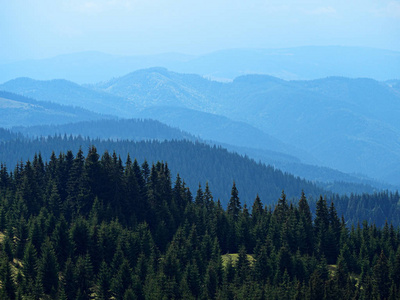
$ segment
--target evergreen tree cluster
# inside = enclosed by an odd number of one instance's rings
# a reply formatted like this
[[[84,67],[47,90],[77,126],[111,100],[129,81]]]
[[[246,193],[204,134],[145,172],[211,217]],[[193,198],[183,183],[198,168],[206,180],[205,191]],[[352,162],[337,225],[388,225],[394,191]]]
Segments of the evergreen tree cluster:
[[[397,226],[400,226],[400,196],[397,190],[394,192],[390,191],[382,191],[369,194],[365,193],[359,194],[341,195],[343,196],[334,195],[328,198],[336,204],[337,210],[339,214],[344,216],[348,224],[356,224],[365,220],[371,223],[375,223],[378,227],[383,227],[388,219],[389,221]]]
[[[241,192],[241,197],[251,203],[258,192],[264,203],[272,203],[279,197],[283,188],[290,198],[297,196],[303,188],[308,195],[317,196],[324,193],[323,189],[308,181],[283,172],[235,153],[230,152],[219,146],[210,146],[200,142],[193,142],[185,140],[155,141],[138,141],[122,140],[118,141],[84,138],[80,136],[62,136],[58,135],[32,139],[18,139],[0,143],[0,162],[5,163],[7,167],[13,169],[18,161],[33,160],[35,153],[41,153],[46,160],[55,152],[57,154],[61,152],[65,153],[70,150],[75,153],[82,149],[87,149],[95,144],[99,153],[116,151],[122,157],[126,158],[129,153],[143,163],[144,159],[151,163],[161,161],[167,161],[171,166],[171,174],[175,177],[177,173],[186,179],[186,185],[195,191],[199,183],[208,181],[216,199],[220,199],[225,209],[230,196],[229,191],[234,179]]]
[[[33,160],[17,166],[12,173],[2,166],[0,170],[0,299],[400,299],[400,230],[387,223],[382,229],[369,222],[347,228],[345,220],[338,217],[335,205],[320,197],[316,204],[316,212],[314,219],[304,192],[296,205],[288,202],[284,191],[274,207],[264,207],[259,196],[254,200],[251,209],[241,202],[238,190],[234,182],[226,211],[219,200],[215,201],[207,183],[192,194],[179,174],[173,184],[168,164],[160,162],[150,165],[145,161],[141,164],[127,156],[125,163],[114,153],[105,152],[100,156],[93,145],[85,157],[81,150],[75,155],[70,151],[57,156],[53,153],[48,163],[44,163],[41,155],[36,155]]]
[[[197,189],[199,182],[207,182],[212,190],[215,199],[220,199],[223,208],[227,208],[232,183],[234,180],[241,193],[242,202],[251,204],[257,192],[265,205],[270,205],[274,203],[284,188],[287,198],[291,201],[299,196],[299,191],[304,190],[308,197],[311,210],[315,214],[316,204],[319,195],[327,195],[327,203],[334,202],[339,215],[343,215],[348,224],[356,224],[365,220],[379,227],[383,227],[387,219],[396,226],[400,226],[400,197],[398,192],[381,191],[369,194],[360,194],[340,195],[327,192],[316,184],[254,161],[250,159],[228,151],[220,147],[213,147],[202,143],[178,140],[164,141],[136,141],[123,140],[117,141],[83,138],[79,136],[52,136],[30,139],[0,128],[0,161],[12,170],[18,162],[33,160],[35,153],[41,153],[46,163],[53,153],[66,153],[71,149],[75,154],[81,149],[89,149],[94,143],[99,153],[115,151],[125,158],[130,152],[141,162],[147,160],[150,164],[159,161],[166,161],[171,165],[170,172],[173,178],[178,172],[186,181],[186,186],[193,190]]]

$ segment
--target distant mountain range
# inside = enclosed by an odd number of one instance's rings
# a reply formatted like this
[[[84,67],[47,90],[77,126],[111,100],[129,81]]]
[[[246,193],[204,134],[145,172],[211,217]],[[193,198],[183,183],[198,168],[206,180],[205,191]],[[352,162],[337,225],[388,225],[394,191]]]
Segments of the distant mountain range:
[[[89,89],[70,81],[60,79],[44,81],[21,77],[7,82],[0,86],[0,90],[11,91],[18,94],[42,101],[83,108],[100,114],[111,114],[121,116],[129,116],[130,105],[123,98],[105,93],[99,92]]]
[[[59,104],[78,105],[97,113],[87,114],[95,121],[102,114],[108,113],[114,117],[145,118],[158,120],[170,126],[178,128],[204,141],[221,144],[230,149],[245,154],[287,171],[313,180],[326,181],[330,179],[370,184],[368,177],[400,187],[400,125],[396,114],[400,111],[400,94],[397,80],[381,82],[370,79],[354,79],[336,77],[307,81],[288,81],[265,75],[251,75],[241,76],[228,83],[210,81],[199,75],[171,72],[164,68],[151,68],[133,72],[121,77],[91,85],[80,85],[64,80],[38,81],[25,78],[16,79],[0,85],[0,90],[5,90],[43,101],[52,101]],[[59,119],[52,124],[70,123],[86,119],[64,120]],[[47,124],[43,123],[11,124],[16,125]]]
[[[169,106],[209,112],[251,125],[288,145],[310,154],[319,164],[350,173],[358,173],[399,185],[400,155],[400,122],[397,115],[400,110],[400,94],[397,89],[386,83],[368,79],[352,79],[341,77],[332,77],[310,81],[287,81],[264,75],[250,75],[238,77],[232,83],[221,83],[207,80],[198,76],[173,73],[163,69],[154,68],[135,72],[128,75],[92,86],[96,90],[108,92],[135,102],[137,108],[141,106],[147,117],[157,118],[160,114],[148,115],[149,107]],[[172,113],[170,119],[176,119]],[[169,123],[165,116],[163,121]]]
[[[174,128],[155,120],[143,119],[120,119],[118,120],[112,119],[87,121],[57,125],[41,125],[25,127],[21,126],[16,126],[12,128],[11,133],[19,133],[27,137],[32,138],[52,136],[58,136],[71,135],[75,137],[79,136],[86,138],[117,141],[120,140],[129,140],[133,141],[152,140],[162,141],[167,140],[186,140],[194,142],[198,139],[194,136],[177,128]]]
[[[26,97],[12,93],[3,91],[0,90],[0,127],[5,127],[9,128],[13,126],[26,126],[50,124],[59,124],[71,122],[76,122],[86,120],[97,120],[106,118],[110,118],[110,116],[102,115],[77,107],[57,104],[50,102],[39,101]]]
[[[119,56],[96,52],[86,52],[62,55],[47,59],[20,61],[0,65],[0,83],[18,77],[30,77],[35,79],[46,80],[57,78],[62,78],[80,83],[93,83],[122,75],[135,70],[153,67],[164,67],[176,72],[191,73],[199,74],[203,77],[225,81],[247,74],[265,74],[289,80],[306,80],[327,77],[327,76],[366,77],[378,80],[399,79],[400,61],[400,52],[369,48],[329,46],[323,47],[303,47],[279,49],[228,49],[202,55],[189,55],[173,53],[143,56]]]
[[[84,138],[119,141],[146,141],[185,140],[193,142],[201,141],[206,142],[188,133],[164,124],[154,120],[125,119],[119,120],[111,120],[104,120],[81,122],[58,125],[46,125],[25,127],[17,126],[12,128],[12,132],[0,135],[8,138],[4,140],[11,140],[14,133],[14,139],[19,136],[26,136],[32,138],[62,136],[67,135],[76,137],[80,136]],[[265,163],[273,167],[315,182],[319,186],[327,190],[338,193],[363,192],[372,192],[377,189],[392,189],[394,188],[369,179],[356,176],[352,176],[329,168],[319,167],[302,163],[298,158],[278,152],[275,152],[270,150],[236,146],[215,141],[207,141],[211,146],[216,145],[220,145],[229,150]],[[8,165],[13,167],[16,162],[12,165],[8,159]],[[25,159],[31,158],[28,155]]]

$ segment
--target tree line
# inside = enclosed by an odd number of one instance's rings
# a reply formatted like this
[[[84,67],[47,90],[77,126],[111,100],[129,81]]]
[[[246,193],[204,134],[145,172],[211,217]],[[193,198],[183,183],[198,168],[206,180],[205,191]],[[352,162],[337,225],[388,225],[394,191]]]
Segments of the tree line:
[[[255,161],[217,146],[211,146],[198,142],[183,140],[159,141],[134,141],[124,140],[116,141],[85,138],[78,136],[59,135],[30,139],[25,138],[20,134],[16,134],[0,129],[0,162],[4,163],[10,170],[14,170],[16,164],[29,160],[33,160],[35,153],[41,153],[44,163],[48,163],[53,151],[57,154],[71,152],[76,153],[81,149],[88,149],[95,144],[99,153],[116,151],[122,157],[126,158],[129,153],[141,162],[147,160],[149,164],[165,161],[169,163],[171,176],[175,177],[178,172],[186,181],[186,186],[195,191],[200,183],[208,183],[215,199],[220,199],[223,208],[227,207],[230,195],[230,190],[233,180],[241,193],[242,203],[251,204],[258,193],[264,205],[270,205],[275,203],[284,188],[288,200],[296,202],[302,189],[307,194],[310,207],[314,215],[319,195],[325,195],[328,203],[334,202],[339,215],[345,217],[347,223],[355,225],[364,221],[373,222],[379,227],[383,227],[387,220],[391,222],[396,226],[400,225],[400,197],[398,192],[388,191],[381,191],[359,194],[335,194],[322,189],[319,184],[308,181]],[[351,189],[347,185],[346,190]]]
[[[365,222],[356,226],[348,226],[345,219],[338,216],[334,201],[329,204],[323,196],[317,200],[314,218],[304,192],[297,203],[290,202],[283,191],[275,206],[265,206],[257,195],[250,208],[240,200],[238,187],[233,182],[226,210],[214,197],[207,182],[193,194],[179,175],[172,179],[168,163],[159,162],[149,165],[146,160],[140,164],[128,155],[124,163],[117,154],[105,152],[100,156],[93,145],[85,155],[81,149],[74,155],[71,150],[57,156],[53,153],[47,163],[37,154],[31,162],[21,163],[10,173],[4,165],[0,169],[0,226],[1,238],[0,267],[0,299],[398,299],[400,295],[400,230],[387,222],[381,229],[373,223]]]
[[[219,146],[212,146],[199,142],[193,142],[185,140],[154,141],[138,141],[122,140],[118,141],[94,139],[77,136],[57,135],[31,139],[17,139],[0,144],[0,162],[5,163],[7,167],[13,170],[18,162],[30,160],[32,161],[35,153],[41,153],[44,160],[48,161],[54,151],[57,155],[72,150],[74,154],[83,148],[85,152],[94,144],[100,154],[106,151],[111,153],[115,151],[125,160],[128,153],[141,162],[147,160],[150,164],[165,161],[171,165],[170,170],[174,178],[178,172],[186,180],[186,184],[193,190],[197,189],[199,182],[208,182],[214,193],[215,198],[220,199],[225,209],[230,196],[230,188],[234,179],[241,192],[241,196],[244,202],[251,203],[258,192],[264,203],[273,203],[280,195],[283,188],[289,198],[298,196],[302,188],[309,195],[315,195],[323,194],[324,190],[313,183],[284,172],[229,151]]]

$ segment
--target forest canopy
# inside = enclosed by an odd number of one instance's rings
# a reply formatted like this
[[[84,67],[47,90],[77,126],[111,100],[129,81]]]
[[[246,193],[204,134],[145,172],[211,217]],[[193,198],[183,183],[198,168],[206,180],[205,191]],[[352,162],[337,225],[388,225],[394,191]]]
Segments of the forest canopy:
[[[46,164],[39,154],[31,161],[18,165],[12,173],[3,166],[0,171],[0,220],[1,242],[0,263],[1,299],[216,299],[397,299],[400,295],[400,230],[387,222],[382,228],[366,221],[356,226],[348,226],[345,219],[338,216],[335,202],[328,202],[322,195],[316,202],[314,216],[304,192],[296,203],[289,202],[284,191],[274,206],[264,206],[258,195],[250,207],[241,201],[240,192],[233,181],[226,210],[215,200],[207,182],[192,193],[179,175],[172,179],[168,163],[158,162],[150,165],[145,161],[141,163],[127,155],[125,162],[115,153],[99,154],[93,145],[85,155],[81,149],[74,155],[71,150],[57,156],[53,153]]]

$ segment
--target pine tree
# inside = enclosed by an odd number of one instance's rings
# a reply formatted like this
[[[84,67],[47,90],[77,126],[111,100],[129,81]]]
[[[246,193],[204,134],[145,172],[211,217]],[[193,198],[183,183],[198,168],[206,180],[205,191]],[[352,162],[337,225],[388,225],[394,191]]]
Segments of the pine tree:
[[[201,184],[199,184],[199,187],[196,194],[195,200],[195,204],[200,207],[204,205],[204,196],[201,186]]]
[[[247,257],[247,253],[244,245],[240,247],[238,257],[235,268],[236,272],[235,273],[235,283],[239,286],[243,284],[249,279],[250,275],[250,263]]]
[[[3,253],[7,256],[10,261],[12,261],[14,256],[13,245],[11,238],[10,239],[9,235],[5,235],[1,246]]]
[[[277,221],[279,224],[283,224],[285,221],[288,215],[289,210],[289,206],[286,200],[286,196],[283,190],[281,196],[282,197],[280,197],[276,206],[275,205],[274,216],[275,216]]]
[[[374,290],[379,294],[381,299],[388,299],[389,297],[390,291],[389,268],[387,259],[382,250],[378,260],[375,265],[373,269],[373,282]]]
[[[28,236],[29,234],[28,225],[24,217],[22,216],[21,216],[16,226],[16,238],[14,239],[16,244],[15,249],[15,257],[19,259],[23,258],[25,246],[27,242]]]
[[[195,261],[192,261],[191,263],[187,265],[185,272],[183,276],[182,281],[183,286],[187,288],[190,293],[190,295],[194,297],[194,299],[196,299],[200,296],[202,283],[197,265]]]
[[[285,271],[285,269],[290,276],[293,272],[292,267],[292,258],[289,250],[284,244],[280,249],[277,256],[276,265],[277,263],[276,283],[280,282],[281,277]]]
[[[336,260],[339,254],[340,247],[341,225],[339,218],[338,218],[336,210],[333,202],[331,202],[331,205],[329,209],[329,227],[327,235],[327,250],[328,252],[326,254],[328,261],[332,262]]]
[[[237,219],[238,221],[239,214],[241,210],[241,204],[238,195],[238,190],[237,190],[235,182],[233,182],[233,184],[231,192],[231,197],[228,206],[227,211],[228,217],[229,215],[236,224]]]
[[[47,238],[42,248],[42,254],[40,259],[38,263],[38,277],[42,284],[44,293],[48,295],[54,296],[58,289],[58,265],[57,260],[53,246],[49,239]]]
[[[184,210],[187,204],[185,200],[184,190],[181,178],[180,177],[178,173],[177,175],[174,187],[172,193],[173,191],[173,201],[175,205],[177,210],[180,212]]]
[[[91,299],[92,290],[93,286],[93,269],[90,257],[87,253],[85,256],[79,256],[76,263],[75,268],[75,275],[77,287],[77,299]]]
[[[80,218],[76,219],[72,226],[70,230],[70,237],[74,251],[75,256],[85,255],[89,249],[91,245],[89,226],[88,222],[82,217],[78,217]]]
[[[323,255],[328,258],[326,254],[329,250],[328,245],[329,247],[327,238],[329,226],[329,214],[326,201],[321,195],[316,204],[316,217],[314,221],[315,234],[317,250],[320,257]],[[335,263],[331,261],[328,261],[328,263]]]
[[[37,272],[37,252],[35,248],[32,244],[31,242],[28,242],[25,248],[23,259],[23,271],[26,284],[27,287],[32,289],[36,278]]]
[[[123,300],[136,300],[137,298],[134,292],[131,288],[130,288],[126,290],[123,297]]]
[[[314,249],[314,235],[312,223],[312,217],[310,209],[308,202],[304,193],[302,190],[302,194],[298,204],[299,217],[300,217],[302,225],[299,229],[304,234],[302,242],[304,245],[303,252],[308,254],[310,255],[313,253]]]
[[[228,255],[228,256],[224,271],[223,284],[224,286],[228,286],[231,282],[232,283],[235,277],[235,269],[233,265],[232,259],[230,255]]]
[[[16,287],[12,277],[12,273],[11,269],[10,262],[7,256],[3,254],[1,254],[0,261],[0,275],[1,283],[0,296],[4,297],[4,299],[8,299],[13,300],[16,298]]]
[[[128,261],[124,258],[123,260],[119,267],[117,272],[113,278],[111,282],[111,289],[112,293],[116,300],[117,299],[122,299],[125,293],[128,288],[132,287],[132,270],[130,269]]]
[[[325,284],[323,280],[319,271],[320,270],[314,270],[314,271],[311,276],[309,281],[308,298],[312,300],[317,300],[324,299],[324,288]]]
[[[338,292],[342,290],[341,294],[342,294],[343,297],[343,292],[347,284],[349,277],[348,267],[344,255],[345,251],[342,251],[337,261],[337,269],[335,275],[336,290],[338,291]]]
[[[213,299],[215,298],[218,286],[218,276],[217,271],[215,267],[215,264],[211,262],[211,263],[208,264],[205,275],[204,282],[204,288],[205,286],[204,292],[204,296],[208,299]]]
[[[63,268],[66,260],[70,256],[72,248],[71,242],[68,230],[68,225],[63,215],[61,215],[56,225],[52,235],[52,239],[54,247],[54,250],[56,254],[60,268]]]
[[[392,267],[391,278],[392,282],[394,283],[397,290],[398,291],[400,292],[400,245],[397,250],[394,263]]]
[[[62,204],[61,199],[57,185],[54,181],[49,184],[49,185],[51,188],[50,196],[49,197],[48,202],[49,210],[57,217],[59,217],[62,209]]]
[[[77,287],[78,286],[76,273],[75,271],[75,267],[71,259],[72,258],[68,258],[65,264],[65,266],[63,274],[63,284],[65,293],[67,297],[67,299],[76,299]]]
[[[254,225],[261,221],[264,213],[263,205],[257,193],[256,199],[254,201],[252,208],[252,220]]]
[[[211,210],[213,202],[213,198],[209,185],[209,184],[207,180],[204,192],[204,201],[208,210]]]
[[[246,249],[250,254],[253,250],[254,245],[252,237],[250,233],[251,226],[251,222],[250,215],[248,211],[247,206],[248,205],[244,204],[242,212],[241,212],[237,223],[236,224],[236,230],[237,242],[238,246],[239,246],[243,245]]]
[[[110,299],[111,295],[110,286],[111,279],[111,275],[108,267],[104,260],[102,262],[97,276],[96,293],[97,299],[104,300]]]
[[[254,275],[257,282],[266,283],[267,280],[271,278],[272,269],[270,265],[268,254],[267,245],[263,245],[256,251],[255,255],[254,268]]]

